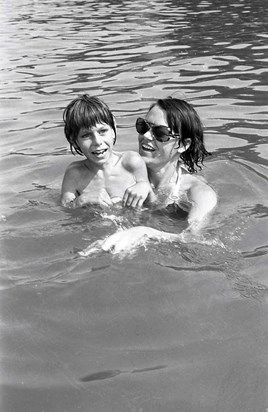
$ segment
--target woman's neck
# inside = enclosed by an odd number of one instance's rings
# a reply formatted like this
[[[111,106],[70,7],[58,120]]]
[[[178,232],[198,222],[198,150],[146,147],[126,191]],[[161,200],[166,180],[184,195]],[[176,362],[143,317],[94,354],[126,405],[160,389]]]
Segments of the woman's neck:
[[[161,185],[169,183],[174,175],[175,173],[177,176],[177,161],[174,162],[170,163],[169,163],[161,168],[159,169],[152,169],[148,168],[148,174],[150,182],[153,184],[156,189]]]

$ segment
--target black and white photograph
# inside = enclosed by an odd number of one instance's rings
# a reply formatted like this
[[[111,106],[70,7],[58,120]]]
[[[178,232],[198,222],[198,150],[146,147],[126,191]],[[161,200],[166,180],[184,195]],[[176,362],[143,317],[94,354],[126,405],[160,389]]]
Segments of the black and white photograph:
[[[0,412],[268,412],[268,58],[268,10],[266,0],[0,0],[0,50],[1,202],[0,219],[1,241],[0,313],[1,319]]]

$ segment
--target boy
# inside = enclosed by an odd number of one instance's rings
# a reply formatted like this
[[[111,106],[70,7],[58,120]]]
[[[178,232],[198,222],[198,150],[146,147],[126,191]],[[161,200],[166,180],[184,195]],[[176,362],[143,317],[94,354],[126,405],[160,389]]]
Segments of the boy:
[[[61,194],[61,204],[66,207],[76,208],[89,204],[98,204],[103,207],[110,206],[121,199],[123,206],[140,207],[152,191],[148,178],[145,162],[138,153],[130,151],[122,153],[113,151],[113,146],[116,140],[116,126],[114,118],[108,106],[98,98],[85,94],[73,100],[66,108],[63,115],[65,124],[64,131],[72,151],[85,156],[84,160],[71,163],[67,168],[63,180]]]

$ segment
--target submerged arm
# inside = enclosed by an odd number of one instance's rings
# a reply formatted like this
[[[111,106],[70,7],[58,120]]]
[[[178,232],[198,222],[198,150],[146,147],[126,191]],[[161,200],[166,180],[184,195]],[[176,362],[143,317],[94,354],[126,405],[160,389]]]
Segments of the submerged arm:
[[[152,239],[166,241],[175,241],[182,240],[179,235],[164,232],[150,227],[142,226],[138,226],[123,230],[118,231],[107,238],[103,240],[99,240],[95,242],[90,245],[85,249],[78,254],[85,257],[91,254],[101,250],[110,252],[114,254],[122,252],[132,252],[138,247],[145,244],[147,241]]]
[[[95,242],[83,251],[79,253],[82,256],[87,256],[99,250],[109,251],[113,253],[127,252],[132,251],[137,247],[144,244],[151,239],[162,241],[174,242],[179,241],[183,242],[200,240],[200,232],[207,222],[209,216],[217,203],[217,198],[216,194],[212,188],[203,182],[199,182],[192,185],[188,194],[192,203],[192,207],[188,216],[188,226],[186,230],[178,234],[165,232],[146,226],[137,226],[132,228],[117,232],[105,239]]]

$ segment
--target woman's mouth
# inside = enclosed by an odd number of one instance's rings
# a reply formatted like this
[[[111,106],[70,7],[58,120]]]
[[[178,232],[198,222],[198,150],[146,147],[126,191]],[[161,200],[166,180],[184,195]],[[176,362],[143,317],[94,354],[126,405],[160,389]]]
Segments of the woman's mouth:
[[[154,148],[146,144],[142,144],[141,147],[142,150],[145,151],[150,152],[154,152],[155,150]]]

